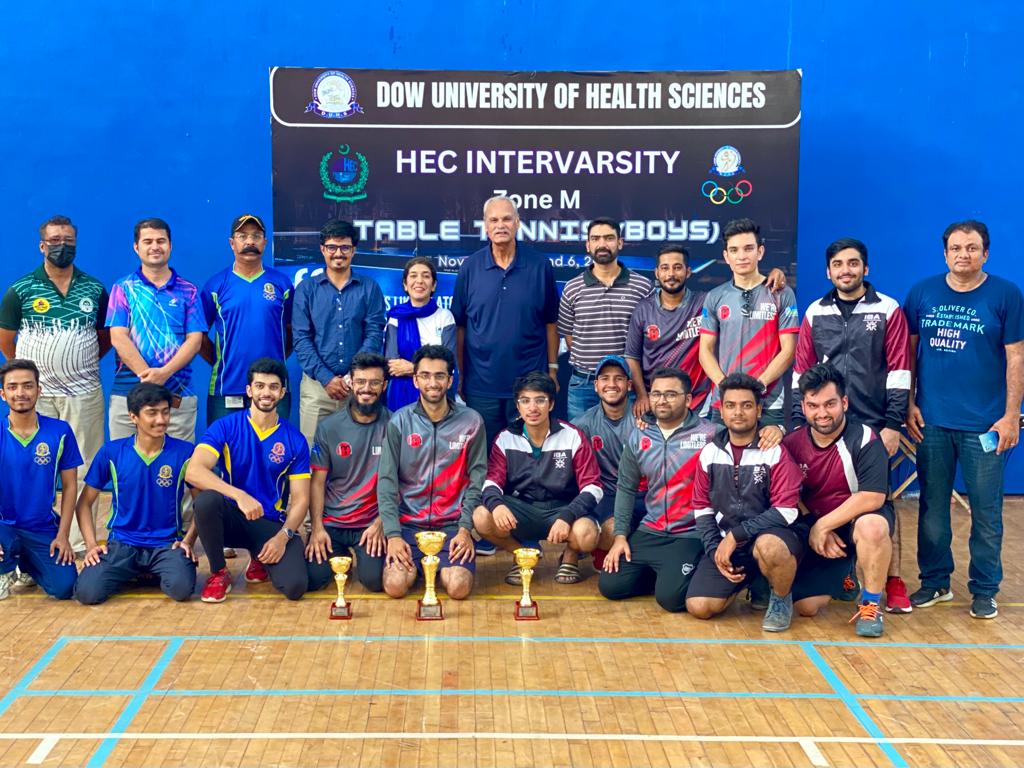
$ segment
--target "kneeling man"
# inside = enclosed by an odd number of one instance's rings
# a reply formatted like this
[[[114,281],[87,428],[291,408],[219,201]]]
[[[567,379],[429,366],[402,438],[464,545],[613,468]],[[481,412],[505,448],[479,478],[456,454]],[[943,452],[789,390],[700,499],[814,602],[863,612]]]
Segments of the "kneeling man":
[[[777,633],[790,627],[793,607],[791,589],[797,566],[806,548],[807,528],[798,522],[800,470],[781,444],[769,449],[759,449],[757,429],[762,410],[763,384],[747,374],[733,373],[720,381],[721,415],[727,429],[701,451],[695,478],[693,500],[697,525],[706,551],[690,584],[685,603],[688,613],[705,620],[725,610],[737,592],[763,573],[772,590],[761,629]]]
[[[801,499],[810,516],[809,552],[799,566],[793,588],[794,605],[802,616],[813,616],[843,589],[843,580],[855,564],[860,568],[863,590],[856,618],[856,635],[875,638],[883,634],[883,618],[878,604],[886,579],[892,544],[890,535],[894,527],[894,511],[888,499],[888,454],[880,437],[865,425],[848,419],[845,377],[832,365],[826,363],[812,366],[801,375],[798,383],[806,424],[785,437],[783,444],[804,472]]]
[[[85,478],[85,484],[77,504],[78,521],[87,549],[83,568],[76,585],[75,596],[82,604],[100,604],[142,575],[157,576],[162,592],[176,601],[188,601],[196,585],[196,564],[191,549],[195,536],[194,523],[186,535],[182,530],[182,513],[186,495],[185,472],[193,450],[192,444],[167,435],[173,396],[164,386],[141,382],[133,387],[126,399],[129,416],[136,429],[135,435],[106,443],[97,454]],[[100,492],[110,482],[112,492],[107,544],[97,545],[92,517],[93,505]]]

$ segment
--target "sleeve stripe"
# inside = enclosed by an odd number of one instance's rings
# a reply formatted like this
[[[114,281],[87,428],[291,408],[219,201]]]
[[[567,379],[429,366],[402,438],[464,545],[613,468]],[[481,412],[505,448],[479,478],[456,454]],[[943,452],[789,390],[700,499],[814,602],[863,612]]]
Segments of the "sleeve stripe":
[[[580,493],[588,493],[593,496],[598,504],[602,499],[605,494],[601,485],[589,484],[580,489]]]
[[[205,443],[199,443],[199,447],[207,449],[209,451],[219,458],[221,454],[217,449],[210,445]]]
[[[311,477],[311,472],[307,472],[303,473],[299,473],[287,475],[290,480],[295,479],[306,479]]]
[[[798,509],[795,507],[776,507],[776,510],[781,514],[788,524],[792,524],[798,517]]]
[[[707,507],[703,508],[697,509],[694,510],[694,516],[697,517],[709,516],[714,514],[714,509]]]
[[[892,370],[887,373],[886,380],[886,389],[891,389],[910,390],[910,370]]]

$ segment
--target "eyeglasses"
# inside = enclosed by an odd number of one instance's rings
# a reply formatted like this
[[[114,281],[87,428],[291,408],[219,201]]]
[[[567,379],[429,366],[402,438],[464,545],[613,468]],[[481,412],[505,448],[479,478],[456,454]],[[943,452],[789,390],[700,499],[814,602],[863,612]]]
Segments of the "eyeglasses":
[[[344,245],[326,244],[322,246],[328,255],[334,255],[339,252],[343,255],[350,255],[355,251],[355,247],[351,245]]]
[[[451,375],[445,372],[441,373],[419,372],[415,374],[415,378],[420,381],[426,383],[432,381],[442,383],[446,381]]]
[[[77,242],[75,237],[54,237],[43,240],[48,245],[56,246],[62,244],[73,245]]]
[[[372,389],[378,389],[382,387],[384,382],[382,379],[369,379],[360,378],[352,380],[352,385],[357,388],[368,387]]]
[[[742,295],[743,303],[741,309],[743,317],[750,318],[753,308],[753,296],[754,292],[753,289],[747,289],[742,291]]]
[[[658,391],[651,391],[648,395],[650,400],[664,400],[668,402],[673,402],[685,393],[674,391],[662,392]]]
[[[245,242],[249,241],[254,242],[262,242],[265,238],[265,233],[243,233],[239,232],[234,234],[235,239],[241,242]]]
[[[525,397],[517,398],[516,401],[517,405],[521,407],[528,407],[531,405],[542,407],[548,404],[551,400],[546,396],[542,397],[537,397],[533,398]]]

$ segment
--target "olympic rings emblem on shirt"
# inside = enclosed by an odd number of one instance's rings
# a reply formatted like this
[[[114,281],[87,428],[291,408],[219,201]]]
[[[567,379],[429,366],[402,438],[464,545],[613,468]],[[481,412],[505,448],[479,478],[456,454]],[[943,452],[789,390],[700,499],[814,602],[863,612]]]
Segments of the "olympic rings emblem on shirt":
[[[737,182],[735,186],[728,189],[721,187],[715,180],[708,180],[703,183],[701,189],[702,195],[709,199],[712,204],[721,205],[726,202],[737,205],[752,194],[752,183],[748,180],[744,179]]]

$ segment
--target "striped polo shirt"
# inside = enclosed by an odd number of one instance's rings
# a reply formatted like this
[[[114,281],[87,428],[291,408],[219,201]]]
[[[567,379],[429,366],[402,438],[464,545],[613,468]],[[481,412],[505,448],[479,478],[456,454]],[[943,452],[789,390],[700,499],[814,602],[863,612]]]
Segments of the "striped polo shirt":
[[[45,394],[67,396],[88,394],[100,389],[97,329],[103,327],[108,298],[105,288],[98,280],[74,267],[66,296],[61,294],[47,274],[43,265],[14,283],[7,291],[0,306],[0,328],[18,332],[16,356],[34,361],[40,369],[40,383]]]
[[[630,318],[639,302],[652,293],[653,285],[647,277],[621,266],[621,270],[610,286],[606,285],[594,276],[591,266],[566,283],[560,302],[557,328],[560,335],[573,337],[569,360],[572,366],[583,373],[592,374],[600,360],[607,355],[622,355],[625,348]]]

